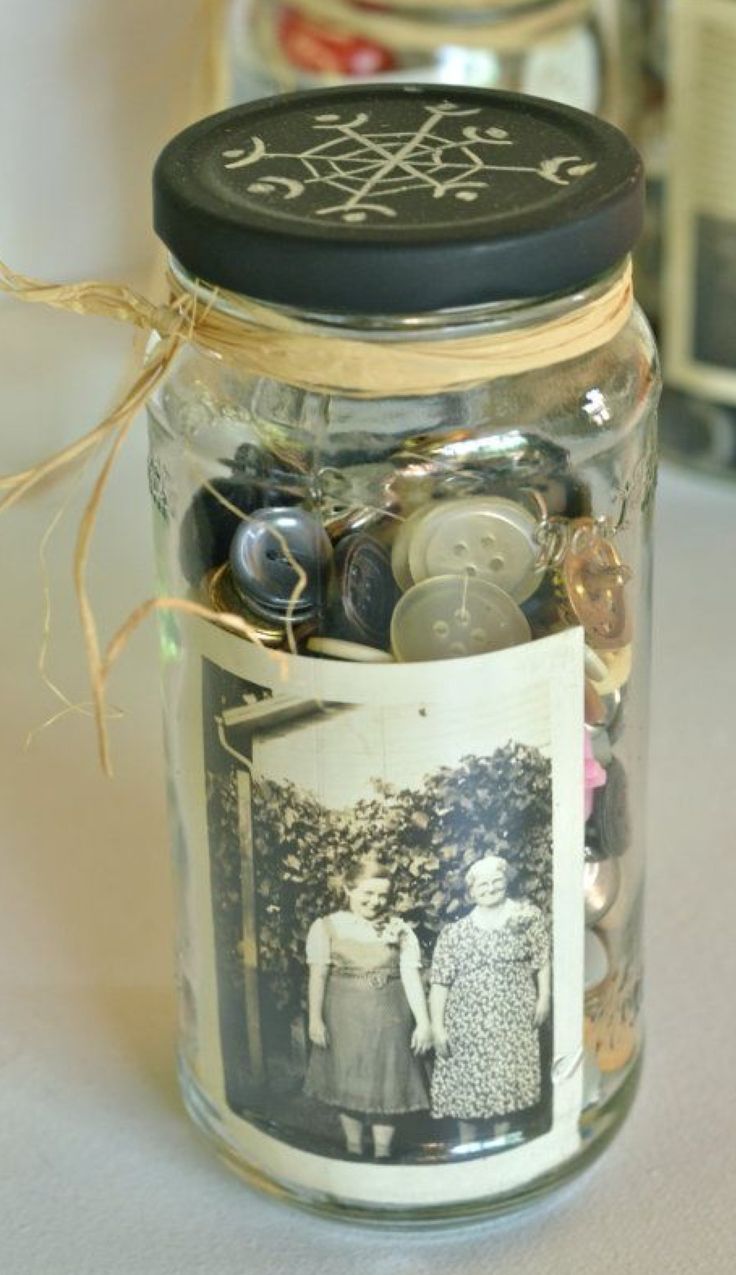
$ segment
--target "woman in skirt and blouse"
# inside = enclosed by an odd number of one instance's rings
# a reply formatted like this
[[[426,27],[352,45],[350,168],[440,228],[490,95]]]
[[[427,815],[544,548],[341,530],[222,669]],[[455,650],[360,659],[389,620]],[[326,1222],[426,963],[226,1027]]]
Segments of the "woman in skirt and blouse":
[[[436,1118],[453,1117],[458,1120],[461,1142],[473,1142],[478,1137],[478,1122],[494,1121],[494,1135],[501,1136],[506,1118],[541,1101],[540,1028],[550,1011],[550,944],[542,913],[532,903],[507,897],[508,866],[504,859],[489,855],[473,863],[465,878],[473,907],[469,914],[443,928],[438,939],[432,961],[430,1003],[436,1058],[432,1081],[432,1113]]]
[[[411,928],[399,918],[390,916],[392,882],[389,869],[372,857],[362,861],[344,881],[348,908],[317,919],[311,926],[306,943],[309,970],[309,1034],[312,1047],[305,1082],[305,1094],[337,1109],[348,1153],[363,1154],[365,1126],[371,1125],[374,1158],[390,1156],[397,1116],[429,1108],[428,1090],[421,1058],[432,1046],[432,1034],[421,972],[421,956],[418,942]]]

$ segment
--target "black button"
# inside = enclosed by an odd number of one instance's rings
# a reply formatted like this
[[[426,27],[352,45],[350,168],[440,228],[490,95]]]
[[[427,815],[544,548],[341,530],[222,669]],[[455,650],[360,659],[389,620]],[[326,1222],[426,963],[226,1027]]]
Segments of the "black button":
[[[340,601],[349,632],[356,641],[384,648],[388,646],[391,617],[399,595],[399,590],[394,579],[388,551],[380,541],[367,534],[358,533],[344,537],[338,544],[336,557],[340,594]]]
[[[596,791],[593,818],[597,834],[599,852],[598,857],[620,856],[626,851],[631,841],[631,825],[628,794],[628,782],[625,768],[619,759],[614,756],[606,770],[606,783]]]

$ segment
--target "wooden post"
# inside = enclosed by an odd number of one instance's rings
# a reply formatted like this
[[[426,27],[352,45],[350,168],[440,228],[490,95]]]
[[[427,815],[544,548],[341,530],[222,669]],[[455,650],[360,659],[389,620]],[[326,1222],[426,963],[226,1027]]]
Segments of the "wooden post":
[[[241,855],[241,883],[243,926],[243,949],[245,1009],[250,1071],[255,1083],[263,1083],[265,1076],[261,1027],[260,989],[259,985],[256,908],[256,879],[253,846],[252,807],[252,787],[250,772],[244,768],[239,770],[237,775],[238,797],[239,835]]]

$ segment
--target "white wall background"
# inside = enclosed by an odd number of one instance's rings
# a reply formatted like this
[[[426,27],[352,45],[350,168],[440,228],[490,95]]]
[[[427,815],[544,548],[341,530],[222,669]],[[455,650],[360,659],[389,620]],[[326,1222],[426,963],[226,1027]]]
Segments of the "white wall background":
[[[159,700],[152,625],[136,638],[113,681],[112,696],[127,716],[112,726],[116,779],[110,784],[99,774],[90,720],[74,714],[48,728],[24,752],[25,735],[59,708],[36,672],[42,620],[42,587],[38,556],[40,539],[70,488],[58,482],[0,517],[1,597],[0,676],[2,680],[0,896],[7,902],[0,958],[0,978],[23,984],[166,983],[171,975],[171,908],[160,752]],[[98,276],[147,283],[156,246],[150,227],[150,173],[157,150],[185,119],[191,100],[198,0],[3,0],[0,9],[0,257],[21,272],[56,281]],[[131,333],[113,324],[52,312],[0,298],[0,473],[24,467],[93,426],[112,402],[130,365]],[[135,601],[151,592],[150,524],[145,471],[145,427],[140,421],[125,450],[101,516],[90,572],[102,633],[109,635]],[[49,548],[53,604],[50,671],[75,701],[87,693],[69,571],[73,534],[81,506],[78,492]]]

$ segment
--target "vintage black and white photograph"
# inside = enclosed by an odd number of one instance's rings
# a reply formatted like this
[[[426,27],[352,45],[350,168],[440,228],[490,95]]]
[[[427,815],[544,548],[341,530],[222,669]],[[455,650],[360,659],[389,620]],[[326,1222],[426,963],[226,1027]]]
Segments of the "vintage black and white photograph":
[[[204,659],[202,673],[207,801],[220,1037],[226,1099],[232,1112],[291,1146],[340,1159],[392,1164],[451,1161],[510,1151],[547,1133],[552,1126],[554,865],[553,794],[549,697],[542,682],[514,715],[513,734],[496,696],[393,703],[354,703],[295,695],[289,685],[262,686]]]

